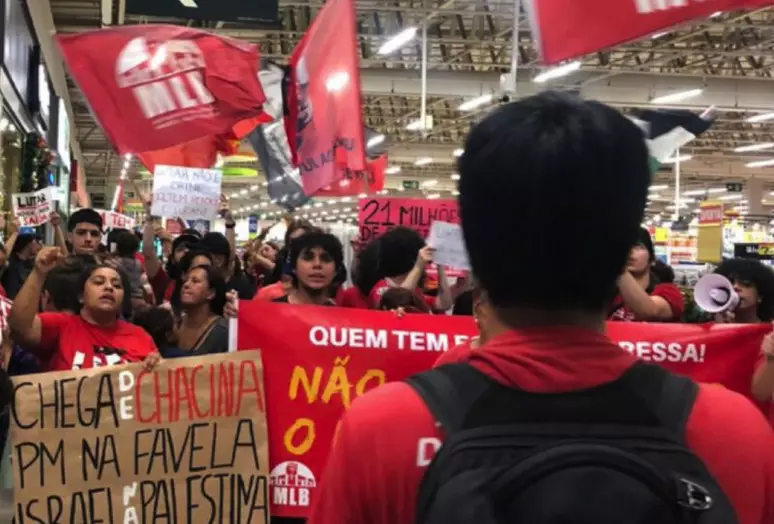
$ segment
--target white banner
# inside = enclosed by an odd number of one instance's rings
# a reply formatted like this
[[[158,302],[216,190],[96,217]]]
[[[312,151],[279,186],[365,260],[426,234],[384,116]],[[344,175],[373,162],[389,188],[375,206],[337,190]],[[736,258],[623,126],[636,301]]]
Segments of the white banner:
[[[435,249],[433,260],[436,264],[466,271],[470,270],[470,266],[460,225],[456,224],[439,221],[434,221],[431,225],[430,231],[426,243]]]
[[[51,186],[44,189],[29,193],[14,193],[12,196],[12,206],[15,217],[19,219],[21,227],[33,227],[48,223],[51,214],[54,210],[53,203],[53,194]]]
[[[198,219],[213,220],[217,215],[220,202],[222,174],[220,170],[169,166],[157,166],[154,173],[153,182],[153,197],[151,209],[151,215],[169,218]]]

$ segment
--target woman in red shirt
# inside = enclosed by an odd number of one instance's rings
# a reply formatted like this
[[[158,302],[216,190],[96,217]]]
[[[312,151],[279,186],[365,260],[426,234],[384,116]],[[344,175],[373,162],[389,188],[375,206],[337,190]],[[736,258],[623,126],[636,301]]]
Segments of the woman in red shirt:
[[[653,243],[649,233],[646,229],[640,228],[636,241],[630,252],[628,264],[618,281],[618,295],[612,305],[608,320],[617,321],[671,322],[679,321],[684,311],[684,299],[681,292],[677,286],[669,282],[660,282],[657,276],[653,273],[652,269],[656,261]]]
[[[47,247],[38,252],[33,269],[16,298],[9,319],[9,324],[16,336],[17,342],[44,362],[48,371],[83,369],[144,361],[151,366],[159,360],[157,349],[151,337],[142,329],[120,319],[122,309],[130,300],[127,285],[128,278],[113,267],[105,265],[94,265],[87,268],[81,279],[80,311],[76,314],[66,313],[38,313],[38,306],[46,274],[64,259],[60,248]]]

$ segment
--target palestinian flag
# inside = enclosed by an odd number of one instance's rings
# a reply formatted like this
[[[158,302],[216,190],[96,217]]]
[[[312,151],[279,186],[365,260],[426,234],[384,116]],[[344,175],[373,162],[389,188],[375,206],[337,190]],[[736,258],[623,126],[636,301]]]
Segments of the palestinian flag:
[[[686,110],[649,110],[643,111],[630,118],[644,133],[650,154],[650,161],[651,171],[655,172],[665,160],[672,157],[678,149],[691,141],[709,129],[718,113],[712,107],[700,115]]]

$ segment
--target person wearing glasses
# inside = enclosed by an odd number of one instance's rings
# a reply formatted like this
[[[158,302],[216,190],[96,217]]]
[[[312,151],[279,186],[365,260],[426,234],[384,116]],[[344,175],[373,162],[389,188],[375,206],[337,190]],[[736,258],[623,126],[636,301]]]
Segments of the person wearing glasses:
[[[68,239],[72,245],[72,249],[71,253],[78,256],[91,256],[97,254],[103,235],[103,222],[101,216],[94,210],[90,208],[85,208],[77,211],[71,215],[68,221]]]

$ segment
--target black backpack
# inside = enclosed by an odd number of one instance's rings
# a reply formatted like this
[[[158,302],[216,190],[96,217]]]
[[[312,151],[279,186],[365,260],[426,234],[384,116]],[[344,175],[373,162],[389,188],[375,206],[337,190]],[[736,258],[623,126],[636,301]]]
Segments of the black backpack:
[[[688,449],[684,439],[685,427],[699,388],[692,380],[674,375],[653,364],[637,363],[617,380],[590,389],[559,394],[534,394],[504,386],[466,364],[452,364],[410,377],[407,381],[420,395],[445,433],[444,442],[423,477],[417,500],[416,524],[683,524],[737,524],[735,510],[701,460]]]

